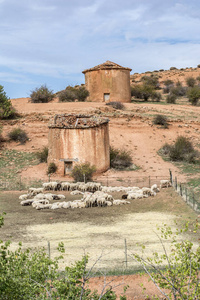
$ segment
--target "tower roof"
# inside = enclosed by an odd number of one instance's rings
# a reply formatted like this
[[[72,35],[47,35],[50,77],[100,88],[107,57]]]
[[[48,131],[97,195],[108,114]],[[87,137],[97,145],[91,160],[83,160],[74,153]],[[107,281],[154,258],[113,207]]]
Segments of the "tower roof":
[[[85,74],[86,72],[98,70],[109,69],[116,69],[127,70],[132,71],[132,69],[124,67],[121,66],[115,63],[110,61],[107,61],[94,67],[89,69],[83,70],[85,71],[81,72]]]

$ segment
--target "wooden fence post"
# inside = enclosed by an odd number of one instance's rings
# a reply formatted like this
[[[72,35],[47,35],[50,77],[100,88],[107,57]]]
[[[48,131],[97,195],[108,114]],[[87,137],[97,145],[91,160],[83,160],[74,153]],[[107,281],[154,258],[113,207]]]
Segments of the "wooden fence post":
[[[126,238],[125,240],[125,263],[127,269],[127,247]]]

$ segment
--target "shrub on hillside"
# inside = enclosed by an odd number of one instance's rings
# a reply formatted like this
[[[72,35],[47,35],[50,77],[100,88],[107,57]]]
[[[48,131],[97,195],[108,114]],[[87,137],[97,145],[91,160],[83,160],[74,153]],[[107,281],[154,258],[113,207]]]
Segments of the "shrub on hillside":
[[[18,142],[20,142],[20,144],[25,144],[28,139],[29,139],[27,133],[23,130],[20,128],[17,128],[13,129],[10,133],[9,131],[8,136],[10,139],[11,140]]]
[[[158,89],[160,85],[159,83],[158,76],[153,75],[149,76],[146,75],[141,78],[141,79],[144,84],[152,86],[154,89]]]
[[[174,145],[165,144],[162,148],[160,152],[165,155],[168,156],[170,160],[175,161],[184,161],[190,163],[195,163],[197,158],[199,157],[199,153],[195,150],[192,144],[189,140],[189,139],[183,136],[179,136],[176,140],[174,144]]]
[[[194,87],[196,83],[196,79],[193,77],[191,76],[186,78],[186,83],[188,87]]]
[[[119,149],[112,147],[110,147],[110,164],[111,168],[120,169],[124,169],[130,167],[132,164],[132,159],[130,151],[125,150],[123,149]]]
[[[142,99],[144,101],[148,101],[149,98],[153,97],[154,94],[155,96],[155,88],[151,85],[149,85],[144,83],[142,84],[138,84],[131,87],[131,96],[133,96],[138,99]]]
[[[154,116],[153,120],[153,124],[156,125],[160,125],[164,127],[164,128],[168,128],[168,124],[169,126],[167,119],[167,117],[163,115],[157,114],[159,115]]]
[[[187,91],[187,96],[189,100],[192,104],[193,105],[197,105],[198,102],[200,98],[200,87],[198,86],[193,86],[195,87],[190,87]]]
[[[14,109],[10,100],[7,96],[4,90],[4,87],[0,85],[0,119],[10,119],[15,117],[16,115],[16,110]]]
[[[96,167],[94,165],[90,165],[90,163],[86,162],[87,163],[82,163],[75,165],[72,171],[71,170],[71,175],[77,183],[78,182],[87,182],[92,180],[92,177],[95,171],[96,171]]]
[[[47,162],[48,154],[48,147],[43,147],[43,149],[37,152],[36,155],[37,157],[41,163],[43,162]]]
[[[112,101],[105,104],[111,106],[116,109],[123,110],[125,107],[123,103],[116,101]]]
[[[48,166],[47,174],[52,174],[56,172],[57,171],[57,167],[55,163],[53,162],[51,162]]]
[[[59,93],[59,102],[72,102],[76,100],[84,102],[89,95],[89,94],[88,90],[84,87],[83,86],[77,87],[67,86],[66,89]]]
[[[53,100],[55,96],[53,93],[53,91],[48,89],[46,85],[42,85],[41,87],[34,89],[36,90],[31,91],[30,98],[31,98],[31,102],[34,103],[47,103]]]

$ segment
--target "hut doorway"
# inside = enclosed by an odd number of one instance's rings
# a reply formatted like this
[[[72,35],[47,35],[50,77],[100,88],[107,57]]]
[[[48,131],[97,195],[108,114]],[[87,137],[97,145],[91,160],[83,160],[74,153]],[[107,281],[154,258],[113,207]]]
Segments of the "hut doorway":
[[[104,102],[109,102],[110,100],[110,93],[104,93]]]
[[[64,161],[64,175],[68,174],[73,168],[73,161]]]

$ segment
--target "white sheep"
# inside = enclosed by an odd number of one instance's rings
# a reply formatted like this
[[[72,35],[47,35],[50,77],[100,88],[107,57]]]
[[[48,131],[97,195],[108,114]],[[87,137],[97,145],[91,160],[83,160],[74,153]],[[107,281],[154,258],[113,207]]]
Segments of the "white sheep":
[[[43,193],[44,189],[45,188],[31,188],[33,187],[29,188],[28,192],[33,196],[34,196],[40,193]]]
[[[130,204],[130,202],[125,200],[124,200],[117,199],[113,201],[113,205],[119,205]]]
[[[27,199],[22,201],[19,203],[23,206],[27,206],[31,205],[34,201],[34,199]]]
[[[38,203],[35,208],[37,209],[35,210],[47,209],[51,209],[52,205],[53,204],[44,204]]]
[[[43,183],[43,186],[44,190],[54,190],[54,191],[58,189],[58,182],[46,182],[48,183]]]
[[[19,200],[25,200],[30,199],[28,198],[32,195],[28,194],[23,194],[19,196]]]
[[[160,180],[160,190],[162,188],[166,188],[171,187],[171,183],[170,180]]]

